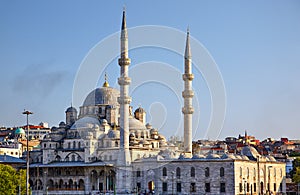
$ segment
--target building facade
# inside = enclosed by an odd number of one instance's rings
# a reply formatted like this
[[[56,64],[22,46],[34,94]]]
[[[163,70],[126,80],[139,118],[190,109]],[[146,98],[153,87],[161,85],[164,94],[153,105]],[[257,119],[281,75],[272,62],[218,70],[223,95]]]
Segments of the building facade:
[[[122,19],[121,36],[121,49],[119,61],[120,73],[118,80],[120,91],[110,87],[106,78],[103,86],[92,91],[86,98],[78,113],[76,109],[72,106],[66,110],[66,122],[61,122],[57,128],[52,128],[51,133],[47,134],[41,142],[41,149],[30,152],[30,185],[34,194],[96,194],[103,193],[126,194],[140,194],[144,193],[167,194],[239,194],[280,193],[285,191],[285,164],[278,162],[273,158],[259,155],[254,148],[247,146],[243,149],[242,155],[227,154],[219,155],[212,153],[204,155],[192,154],[192,127],[191,123],[193,111],[192,102],[193,93],[192,86],[193,77],[191,59],[191,50],[189,40],[189,31],[187,35],[185,58],[185,71],[183,75],[185,86],[183,93],[184,105],[182,111],[184,115],[184,149],[179,148],[168,142],[164,136],[160,134],[158,130],[146,122],[146,111],[140,107],[133,112],[130,105],[131,101],[128,90],[131,80],[128,74],[128,68],[130,61],[128,54],[128,37],[124,10]]]

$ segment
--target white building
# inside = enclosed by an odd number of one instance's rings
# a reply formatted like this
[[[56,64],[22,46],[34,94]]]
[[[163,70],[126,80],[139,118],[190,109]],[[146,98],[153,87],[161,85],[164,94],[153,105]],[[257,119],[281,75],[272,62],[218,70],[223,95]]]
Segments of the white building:
[[[193,92],[192,87],[193,73],[192,75],[191,51],[188,31],[185,54],[185,71],[183,75],[185,86],[183,91],[184,105],[182,111],[184,115],[184,150],[180,151],[173,144],[169,144],[163,135],[149,124],[146,124],[146,111],[140,107],[133,112],[130,106],[131,100],[128,89],[131,82],[128,72],[130,61],[128,54],[128,38],[124,10],[121,31],[121,51],[119,61],[121,72],[118,80],[120,91],[110,87],[106,79],[103,86],[92,91],[86,98],[78,113],[74,106],[66,109],[66,122],[62,123],[41,141],[41,150],[30,152],[30,184],[33,190],[33,194],[43,193],[48,194],[96,194],[100,192],[109,192],[117,194],[148,193],[155,191],[156,194],[254,194],[271,192],[276,193],[285,192],[285,164],[278,162],[273,158],[259,155],[255,149],[250,147],[245,147],[242,152],[243,155],[225,154],[221,156],[214,154],[209,154],[205,156],[192,155],[192,115],[194,111],[192,105]]]

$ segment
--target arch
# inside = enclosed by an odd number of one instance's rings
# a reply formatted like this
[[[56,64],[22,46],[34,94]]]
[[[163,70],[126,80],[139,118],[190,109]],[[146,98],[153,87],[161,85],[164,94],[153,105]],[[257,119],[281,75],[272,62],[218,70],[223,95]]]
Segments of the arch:
[[[205,177],[209,177],[210,173],[209,167],[206,167],[205,170]]]
[[[163,167],[162,174],[163,176],[167,176],[167,168],[165,167]]]
[[[78,142],[78,148],[81,148],[81,142]]]
[[[69,179],[68,187],[71,189],[73,188],[73,180],[71,179]]]
[[[79,190],[85,190],[84,181],[85,180],[81,179],[79,181],[79,185],[78,186]]]
[[[72,161],[74,162],[76,158],[75,159],[75,154],[72,154]]]
[[[176,176],[179,177],[181,176],[181,171],[179,167],[177,167],[176,170]]]
[[[224,177],[225,174],[224,167],[221,167],[220,170],[220,177]]]
[[[36,184],[35,189],[38,190],[42,190],[43,188],[43,184],[41,180],[39,178],[37,181],[36,179]]]
[[[191,177],[195,177],[195,168],[193,167],[191,167]]]
[[[48,179],[47,186],[48,188],[52,188],[52,190],[54,186],[54,182],[51,178],[49,181]]]
[[[64,183],[62,179],[60,179],[59,183],[59,187],[60,189],[63,188]]]
[[[55,158],[55,161],[60,162],[61,160],[61,158],[58,154]]]

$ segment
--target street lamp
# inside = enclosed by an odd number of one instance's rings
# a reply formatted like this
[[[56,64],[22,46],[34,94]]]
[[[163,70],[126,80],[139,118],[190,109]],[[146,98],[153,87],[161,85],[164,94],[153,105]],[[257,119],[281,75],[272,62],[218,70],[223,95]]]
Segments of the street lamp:
[[[26,115],[27,121],[27,140],[26,145],[27,143],[26,151],[27,149],[26,162],[26,195],[29,195],[29,145],[28,147],[29,143],[29,129],[28,116],[32,114],[33,114],[33,113],[27,110],[26,112],[24,109],[24,112],[22,114]]]

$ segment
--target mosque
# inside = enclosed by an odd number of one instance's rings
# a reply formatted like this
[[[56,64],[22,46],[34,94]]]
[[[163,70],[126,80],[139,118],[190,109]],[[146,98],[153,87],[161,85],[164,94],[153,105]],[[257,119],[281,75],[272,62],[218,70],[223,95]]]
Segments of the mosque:
[[[131,61],[128,55],[128,37],[126,24],[125,11],[123,11],[120,44],[120,57],[118,61],[120,68],[120,76],[117,80],[121,90],[110,87],[106,78],[102,87],[97,88],[88,94],[78,112],[75,107],[70,107],[65,111],[66,117],[65,122],[61,122],[57,128],[52,128],[51,132],[41,141],[41,149],[30,152],[30,184],[33,194],[70,194],[74,195],[93,194],[203,194],[211,195],[220,194],[280,194],[285,192],[285,164],[277,161],[271,156],[262,156],[253,148],[247,145],[243,149],[241,155],[231,154],[218,155],[214,154],[201,155],[192,153],[192,116],[194,111],[192,103],[193,94],[192,83],[194,76],[192,72],[192,60],[189,36],[187,31],[186,45],[184,59],[184,71],[183,76],[184,88],[182,94],[184,101],[182,111],[184,118],[184,148],[180,149],[168,142],[164,136],[160,134],[158,129],[146,122],[146,112],[141,106],[134,110],[130,105],[132,99],[129,95],[129,88],[131,80],[127,71]]]

